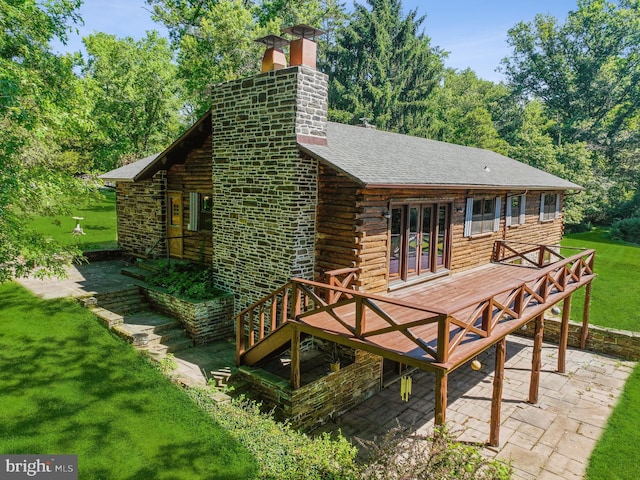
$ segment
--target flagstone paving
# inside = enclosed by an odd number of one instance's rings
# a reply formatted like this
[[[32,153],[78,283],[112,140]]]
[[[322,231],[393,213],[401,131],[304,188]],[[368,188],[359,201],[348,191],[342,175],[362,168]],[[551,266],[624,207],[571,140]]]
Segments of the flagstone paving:
[[[635,363],[589,352],[572,349],[567,350],[566,374],[557,373],[557,346],[545,343],[543,347],[542,366],[538,405],[527,404],[533,345],[532,340],[511,335],[508,339],[501,414],[500,447],[483,447],[485,456],[512,462],[515,479],[560,479],[567,480],[583,478],[589,457]],[[323,427],[323,431],[341,430],[345,436],[367,439],[380,437],[397,422],[425,435],[433,429],[435,375],[425,372],[413,373],[413,390],[408,402],[401,401],[399,381]],[[461,441],[486,444],[488,440],[494,363],[493,348],[478,357],[483,366],[481,370],[476,372],[465,366],[450,374],[447,425]]]
[[[489,457],[511,461],[515,472],[514,479],[568,480],[583,478],[588,459],[635,363],[591,352],[568,348],[566,374],[557,373],[557,346],[544,343],[538,405],[527,404],[532,354],[532,340],[511,335],[508,339],[501,414],[500,447],[485,447],[482,452]],[[341,430],[345,436],[369,439],[381,436],[398,422],[421,433],[430,433],[434,424],[434,374],[417,372],[413,374],[413,391],[407,402],[401,401],[399,381],[323,427],[322,431]],[[448,428],[457,433],[461,441],[485,443],[488,439],[494,363],[493,348],[478,357],[483,366],[479,372],[465,366],[450,374],[447,419]],[[119,273],[125,262],[114,260],[74,266],[69,269],[69,277],[63,280],[53,279],[46,280],[24,279],[19,282],[43,298],[78,297],[127,289],[135,285],[137,281]],[[203,384],[210,370],[217,367],[216,358],[226,364],[231,361],[231,350],[228,344],[223,348],[214,344],[187,350],[179,354],[177,374],[189,378],[191,384]]]

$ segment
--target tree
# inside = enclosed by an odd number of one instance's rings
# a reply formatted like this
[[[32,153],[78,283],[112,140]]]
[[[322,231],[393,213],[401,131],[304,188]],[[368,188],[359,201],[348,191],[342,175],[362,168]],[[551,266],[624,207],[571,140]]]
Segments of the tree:
[[[538,15],[532,24],[520,23],[509,31],[509,42],[513,49],[512,56],[502,61],[508,80],[518,91],[542,99],[549,110],[559,119],[558,134],[570,140],[584,140],[594,145],[605,148],[613,142],[620,141],[616,137],[629,126],[629,120],[638,116],[640,105],[640,4],[637,0],[621,0],[618,5],[600,0],[580,0],[576,11],[571,11],[565,24],[560,26],[554,17]]]
[[[579,0],[576,10],[569,13],[567,21],[561,26],[554,17],[538,15],[532,23],[520,23],[509,31],[509,42],[513,49],[512,56],[503,60],[503,68],[510,84],[517,93],[542,100],[549,119],[554,119],[554,124],[549,130],[557,146],[575,142],[584,142],[593,153],[604,158],[605,175],[608,179],[608,202],[615,203],[629,199],[636,187],[640,169],[637,152],[640,147],[640,131],[637,127],[640,120],[640,2],[636,0],[621,0],[615,4],[600,0]]]
[[[443,84],[438,86],[428,100],[428,114],[424,130],[420,134],[432,139],[492,150],[503,154],[507,153],[508,145],[499,135],[494,125],[494,119],[491,111],[493,102],[496,98],[509,96],[504,86],[497,85],[492,82],[479,79],[474,72],[469,69],[459,72],[449,68],[445,73]]]
[[[333,28],[342,16],[344,7],[335,0],[316,0],[312,1],[290,0],[264,0],[260,1],[242,0],[146,0],[153,8],[153,18],[167,27],[178,62],[178,74],[184,83],[186,98],[192,117],[196,118],[210,108],[210,87],[218,83],[258,73],[264,47],[253,41],[268,34],[280,34],[282,27],[298,23],[306,23]]]
[[[163,150],[177,135],[180,129],[181,105],[179,98],[179,83],[176,76],[176,68],[172,61],[173,55],[167,40],[158,36],[157,32],[152,31],[139,41],[135,41],[131,38],[118,39],[113,35],[102,33],[93,34],[83,39],[89,57],[81,64],[87,98],[91,99],[93,124],[89,133],[89,148],[94,160],[94,169],[105,171],[116,167],[123,156],[138,158]]]
[[[32,0],[12,1],[0,0],[0,127],[3,133],[3,140],[0,144],[0,282],[34,272],[40,275],[63,274],[63,265],[73,258],[75,250],[66,250],[27,228],[25,219],[34,214],[55,214],[64,210],[64,203],[57,200],[63,194],[73,194],[83,187],[61,169],[51,169],[52,148],[43,150],[45,155],[33,155],[33,149],[46,144],[47,135],[59,128],[60,116],[65,113],[65,106],[75,85],[70,60],[50,53],[49,42],[55,37],[65,42],[69,25],[81,21],[75,12],[81,0],[51,0],[47,2]]]
[[[431,48],[429,37],[419,31],[425,16],[419,17],[416,10],[410,12],[405,18],[402,14],[402,2],[398,0],[366,0],[371,10],[357,3],[352,19],[338,34],[337,44],[327,53],[328,63],[325,69],[330,77],[329,96],[330,116],[334,119],[350,123],[358,123],[363,116],[380,128],[405,133],[414,131],[422,126],[427,98],[442,78],[444,53],[437,48]]]

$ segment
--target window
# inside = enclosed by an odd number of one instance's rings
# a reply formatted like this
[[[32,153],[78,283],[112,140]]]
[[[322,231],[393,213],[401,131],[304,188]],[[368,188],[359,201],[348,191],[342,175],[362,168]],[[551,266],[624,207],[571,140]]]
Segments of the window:
[[[191,192],[189,195],[189,219],[188,230],[193,231],[212,231],[212,195],[206,194],[202,194],[195,192]]]
[[[559,217],[560,205],[560,196],[557,194],[546,194],[541,194],[540,215],[540,221],[551,221]]]
[[[212,195],[200,194],[200,206],[199,217],[200,223],[199,223],[201,231],[212,231],[212,209],[213,205],[212,200]]]
[[[391,280],[407,280],[413,277],[447,268],[449,256],[449,242],[450,204],[405,204],[391,207],[391,228],[389,276]]]
[[[485,198],[481,197],[468,197],[466,206],[464,236],[467,237],[496,231],[499,229],[500,213],[500,197],[489,197]]]
[[[525,223],[525,207],[526,195],[516,195],[514,196],[508,196],[506,206],[506,226],[514,226]]]

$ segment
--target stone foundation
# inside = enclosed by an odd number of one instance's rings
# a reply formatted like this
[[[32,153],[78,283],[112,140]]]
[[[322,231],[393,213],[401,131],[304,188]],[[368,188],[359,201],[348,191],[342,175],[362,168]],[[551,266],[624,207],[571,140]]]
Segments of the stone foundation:
[[[196,346],[219,340],[226,340],[234,337],[235,332],[233,318],[234,299],[232,294],[227,294],[212,300],[192,301],[178,298],[156,289],[145,287],[143,290],[148,301],[155,309],[180,320],[187,333]]]
[[[352,408],[379,391],[381,387],[382,361],[381,357],[367,352],[355,350],[355,362],[338,371],[325,376],[296,390],[292,390],[288,380],[260,369],[248,367],[240,367],[239,373],[251,385],[254,392],[262,398],[265,406],[274,409],[275,417],[280,420],[288,419],[294,428],[309,429],[343,413]]]
[[[593,325],[589,325],[589,332],[586,345],[587,350],[610,355],[630,360],[636,361],[640,361],[640,332],[631,332],[606,328]],[[551,317],[545,318],[544,335],[544,340],[553,343],[559,344],[561,321],[557,318]],[[568,346],[578,348],[580,347],[580,341],[582,326],[580,323],[569,321]],[[515,334],[532,338],[534,333],[533,321],[528,324],[526,329],[514,332]]]

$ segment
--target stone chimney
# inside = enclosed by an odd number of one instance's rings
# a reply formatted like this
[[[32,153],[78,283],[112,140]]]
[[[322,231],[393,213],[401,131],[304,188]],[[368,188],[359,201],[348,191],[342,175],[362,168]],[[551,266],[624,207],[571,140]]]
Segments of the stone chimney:
[[[213,266],[217,274],[219,286],[236,294],[236,312],[282,286],[292,277],[313,278],[317,196],[317,161],[300,152],[299,143],[326,144],[327,106],[327,77],[308,64],[308,57],[303,63],[284,68],[275,68],[250,78],[234,80],[215,86],[212,93],[213,221]]]

